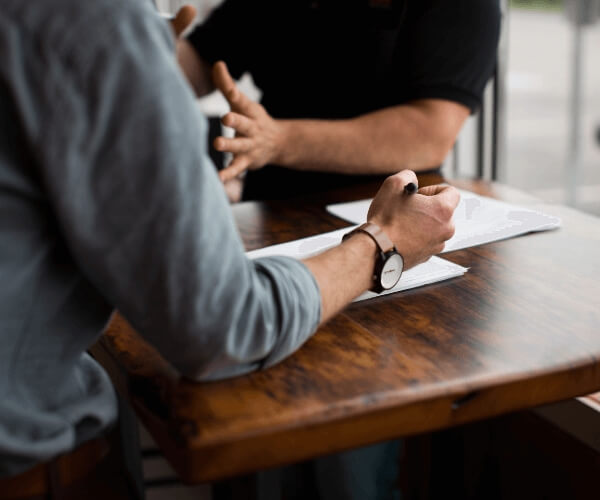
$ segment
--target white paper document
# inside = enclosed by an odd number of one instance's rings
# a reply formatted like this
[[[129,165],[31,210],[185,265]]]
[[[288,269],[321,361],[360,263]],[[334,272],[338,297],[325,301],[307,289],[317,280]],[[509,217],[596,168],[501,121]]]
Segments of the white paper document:
[[[340,243],[343,235],[357,226],[353,226],[334,231],[300,239],[247,252],[247,256],[251,258],[278,255],[282,255],[300,259],[307,258],[317,254]]]
[[[541,231],[558,228],[561,224],[560,218],[521,206],[510,204],[460,189],[461,199],[454,215],[454,219],[456,231],[454,236],[446,242],[444,253],[513,237],[531,232]],[[329,212],[341,218],[356,224],[360,224],[366,221],[367,214],[371,199],[337,204],[326,206]]]
[[[431,259],[404,272],[398,284],[393,288],[380,294],[367,291],[354,301],[364,300],[437,282],[463,275],[468,269],[437,257],[432,257]],[[279,255],[289,256],[298,259],[306,258],[319,253],[340,243],[343,235],[354,228],[350,227],[338,230],[288,242],[248,252],[247,256],[251,258]]]
[[[369,291],[367,291],[355,299],[354,302],[374,298],[379,296],[410,289],[442,281],[456,277],[461,276],[467,272],[468,268],[463,267],[441,258],[433,256],[428,261],[403,272],[401,278],[395,287],[379,294]]]

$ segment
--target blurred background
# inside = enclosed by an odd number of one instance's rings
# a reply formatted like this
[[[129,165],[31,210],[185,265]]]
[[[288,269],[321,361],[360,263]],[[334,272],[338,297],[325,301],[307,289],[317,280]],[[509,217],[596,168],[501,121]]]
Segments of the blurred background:
[[[508,23],[507,89],[506,160],[500,178],[508,184],[526,189],[549,202],[569,202],[581,209],[600,215],[600,20],[600,0],[511,0]],[[577,187],[574,200],[569,200],[569,192],[575,180]]]

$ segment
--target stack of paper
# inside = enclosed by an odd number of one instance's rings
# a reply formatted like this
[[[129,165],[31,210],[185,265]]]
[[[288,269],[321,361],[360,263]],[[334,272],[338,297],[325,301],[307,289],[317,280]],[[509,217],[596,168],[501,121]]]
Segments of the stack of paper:
[[[447,241],[444,252],[452,251],[513,237],[531,232],[548,230],[560,227],[561,222],[559,218],[528,208],[499,201],[460,189],[461,199],[454,215],[454,219],[456,230],[454,237]],[[356,224],[365,223],[371,199],[326,206],[327,210],[332,214]]]

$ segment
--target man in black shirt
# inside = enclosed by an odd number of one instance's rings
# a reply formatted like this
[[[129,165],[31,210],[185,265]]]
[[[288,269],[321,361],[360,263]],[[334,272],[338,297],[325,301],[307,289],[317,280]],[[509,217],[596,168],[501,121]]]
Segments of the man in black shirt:
[[[233,153],[234,160],[220,175],[227,181],[248,169],[244,195],[246,199],[285,198],[358,181],[366,174],[388,174],[406,168],[420,171],[439,167],[453,144],[465,120],[480,104],[485,85],[493,71],[500,24],[498,0],[286,0],[227,0],[179,46],[179,59],[197,93],[203,95],[217,86],[229,100],[232,111],[222,119],[236,130],[236,139],[218,138],[215,142],[216,149]],[[251,102],[237,90],[227,68],[235,79],[247,70],[263,93],[261,104]],[[227,63],[214,66],[214,84],[206,69],[221,59]]]

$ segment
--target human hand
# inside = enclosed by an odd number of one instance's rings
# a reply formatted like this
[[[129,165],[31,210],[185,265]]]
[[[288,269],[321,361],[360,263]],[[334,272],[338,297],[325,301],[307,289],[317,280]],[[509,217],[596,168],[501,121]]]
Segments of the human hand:
[[[282,142],[283,131],[278,122],[269,115],[262,105],[251,100],[238,89],[224,62],[220,61],[213,66],[213,82],[229,103],[231,111],[222,118],[223,125],[235,129],[235,138],[228,138],[220,136],[215,139],[214,146],[218,151],[233,153],[233,159],[227,167],[219,172],[220,179],[224,182],[236,177],[248,169],[257,169],[268,163],[275,162]]]
[[[443,251],[445,241],[451,238],[454,233],[453,214],[460,198],[458,191],[451,186],[439,185],[423,187],[415,194],[404,194],[404,186],[410,182],[417,183],[416,175],[411,171],[405,170],[387,178],[374,199],[369,209],[367,220],[380,226],[392,241],[399,253],[403,256],[405,269],[412,267]]]
[[[191,5],[184,5],[179,9],[175,15],[170,21],[175,37],[179,38],[186,29],[192,24],[196,17],[197,11],[195,7]]]

